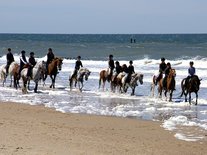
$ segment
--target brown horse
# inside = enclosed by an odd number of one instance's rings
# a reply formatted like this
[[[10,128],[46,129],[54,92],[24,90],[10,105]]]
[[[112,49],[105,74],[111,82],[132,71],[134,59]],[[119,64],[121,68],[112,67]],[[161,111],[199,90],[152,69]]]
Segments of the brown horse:
[[[61,70],[63,62],[62,63],[63,59],[61,58],[56,57],[56,58],[52,60],[52,61],[48,66],[48,70],[46,74],[45,72],[45,76],[43,80],[44,81],[45,81],[47,77],[47,75],[49,75],[52,81],[52,85],[51,83],[50,88],[55,88],[55,80],[58,73],[58,70]]]
[[[103,84],[102,85],[103,91],[105,87],[105,83],[106,81],[111,82],[111,80],[112,76],[111,78],[108,72],[110,71],[106,70],[102,70],[99,75],[99,90],[101,86],[101,81]]]
[[[196,101],[195,105],[197,105],[198,93],[200,85],[200,81],[203,79],[199,79],[198,76],[194,75],[195,76],[191,77],[190,81],[186,81],[186,78],[183,79],[181,83],[181,85],[182,93],[180,97],[182,97],[184,93],[185,97],[185,102],[187,102],[187,96],[189,93],[189,104],[191,104],[191,94],[193,91],[196,95]]]
[[[164,94],[167,99],[167,94],[169,91],[170,95],[169,101],[172,101],[172,96],[173,92],[175,89],[175,79],[176,73],[175,69],[170,69],[169,75],[168,76],[166,80],[166,87],[163,87],[163,80],[162,78],[159,82],[159,85],[158,90],[160,97],[162,96],[162,92],[164,89]]]

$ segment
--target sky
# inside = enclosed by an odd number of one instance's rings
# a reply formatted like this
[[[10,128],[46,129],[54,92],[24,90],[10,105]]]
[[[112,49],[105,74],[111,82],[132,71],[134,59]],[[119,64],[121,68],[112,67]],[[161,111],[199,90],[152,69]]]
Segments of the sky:
[[[0,33],[51,33],[55,34],[59,33],[64,34],[151,34],[151,33],[155,34],[162,33],[160,34],[171,33],[207,33],[207,0],[0,0]]]

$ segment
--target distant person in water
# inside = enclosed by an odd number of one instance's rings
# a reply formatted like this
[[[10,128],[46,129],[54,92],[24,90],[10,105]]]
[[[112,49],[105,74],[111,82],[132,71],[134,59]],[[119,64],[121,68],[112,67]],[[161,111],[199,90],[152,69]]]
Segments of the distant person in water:
[[[108,66],[108,80],[109,82],[112,76],[113,72],[113,71],[115,67],[113,57],[113,55],[109,55]]]
[[[79,71],[80,67],[83,67],[81,60],[81,56],[78,56],[75,64],[75,68],[73,73],[71,77],[71,79],[75,77],[76,75],[77,77],[78,69]]]
[[[52,61],[55,57],[53,52],[51,48],[48,49],[47,58],[46,65],[47,73],[48,71],[48,66]]]
[[[10,64],[14,61],[14,58],[12,53],[11,52],[11,48],[8,48],[8,52],[6,56],[7,61],[6,68],[6,77],[8,74],[8,72]]]
[[[161,58],[161,63],[159,65],[159,74],[156,80],[155,84],[157,85],[157,84],[160,80],[161,79],[162,79],[164,73],[167,66],[165,62],[165,58]]]

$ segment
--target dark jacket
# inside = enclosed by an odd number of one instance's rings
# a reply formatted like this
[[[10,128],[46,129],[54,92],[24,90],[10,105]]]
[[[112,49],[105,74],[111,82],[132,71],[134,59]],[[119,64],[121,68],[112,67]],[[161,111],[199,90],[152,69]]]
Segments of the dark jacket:
[[[83,67],[82,62],[79,60],[77,60],[75,64],[75,70],[79,70],[81,66],[82,67]]]
[[[128,66],[128,73],[131,74],[135,73],[134,68],[134,66]]]
[[[24,65],[27,64],[26,56],[25,55],[21,55],[23,56],[20,56],[20,68],[23,68]]]
[[[164,72],[167,66],[166,63],[161,63],[159,66],[159,72]]]
[[[110,69],[113,70],[115,68],[114,61],[115,60],[109,60],[108,63]]]
[[[30,57],[29,60],[29,62],[32,66],[33,68],[36,64],[36,62],[34,57]]]
[[[12,53],[8,53],[7,56],[7,63],[10,64],[14,61],[14,58]]]
[[[122,67],[120,66],[116,66],[115,69],[117,74],[120,74],[118,73],[122,72]]]
[[[49,52],[47,55],[47,64],[51,63],[55,56],[54,56],[53,52]]]

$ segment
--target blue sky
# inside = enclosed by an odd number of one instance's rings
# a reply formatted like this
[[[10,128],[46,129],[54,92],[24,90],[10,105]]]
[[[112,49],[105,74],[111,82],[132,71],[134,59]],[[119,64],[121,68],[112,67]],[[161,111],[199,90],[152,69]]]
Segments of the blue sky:
[[[207,33],[207,22],[206,18],[207,14],[207,0],[0,0],[0,33],[45,33],[90,34],[94,34],[98,33],[101,34],[105,33],[110,34],[117,34],[134,33],[139,34],[148,33]]]

